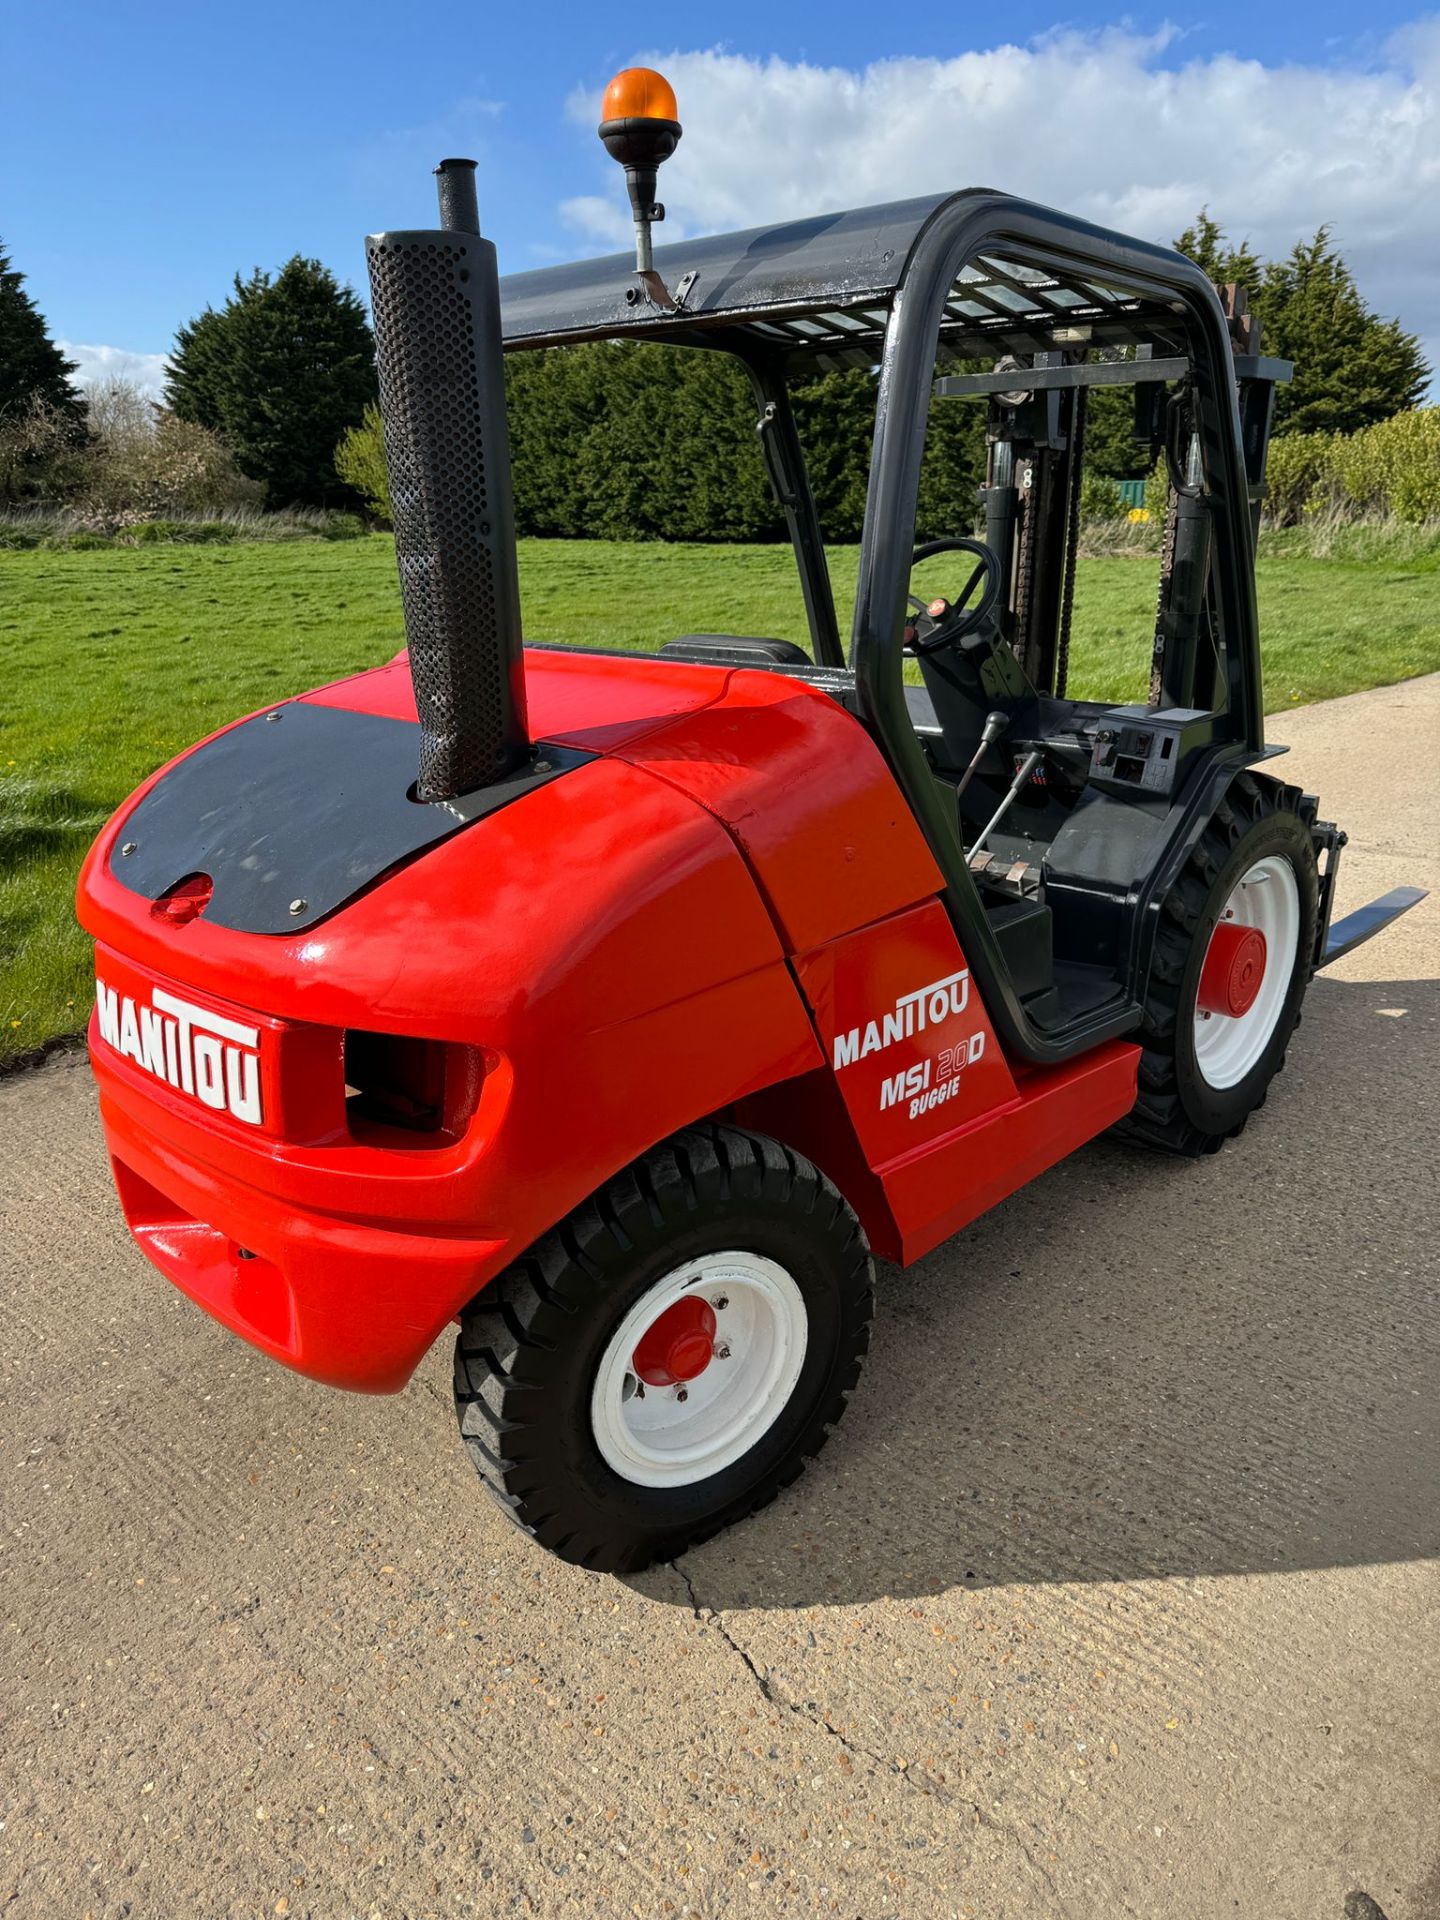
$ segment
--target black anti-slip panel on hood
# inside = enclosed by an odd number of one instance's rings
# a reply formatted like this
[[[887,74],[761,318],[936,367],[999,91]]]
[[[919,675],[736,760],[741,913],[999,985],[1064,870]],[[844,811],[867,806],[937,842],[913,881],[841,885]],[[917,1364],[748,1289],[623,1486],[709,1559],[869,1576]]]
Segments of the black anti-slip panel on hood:
[[[152,900],[190,873],[206,873],[214,885],[205,919],[242,932],[280,934],[303,930],[341,906],[386,872],[441,840],[594,757],[578,750],[541,744],[518,772],[450,801],[423,803],[413,800],[419,729],[413,722],[295,701],[246,721],[187,755],[154,786],[127,819],[111,853],[111,871],[127,889]]]

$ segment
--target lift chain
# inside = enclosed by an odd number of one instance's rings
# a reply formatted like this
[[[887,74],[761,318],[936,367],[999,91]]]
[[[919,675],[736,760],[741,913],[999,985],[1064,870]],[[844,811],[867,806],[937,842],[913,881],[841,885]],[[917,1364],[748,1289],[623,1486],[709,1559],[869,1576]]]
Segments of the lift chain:
[[[1168,487],[1161,555],[1148,704],[1158,708],[1162,699],[1168,602],[1174,563],[1178,518],[1179,496],[1173,487]]]
[[[1203,493],[1203,480],[1193,482],[1187,471],[1190,446],[1195,434],[1195,399],[1192,384],[1186,380],[1167,401],[1163,458],[1167,482],[1166,505],[1148,705],[1158,707],[1163,699],[1168,619],[1173,590],[1180,503],[1183,497],[1193,498]]]
[[[1012,650],[1024,669],[1028,667],[1030,611],[1035,556],[1034,551],[1033,522],[1036,503],[1036,462],[1033,457],[1024,463],[1024,477],[1030,484],[1018,487],[1017,509],[1018,519],[1014,567]],[[1017,483],[1021,477],[1019,470],[1022,463],[1017,462]]]
[[[1068,464],[1070,477],[1063,584],[1056,659],[1054,693],[1057,698],[1063,698],[1066,692],[1081,511],[1081,497],[1089,389],[1082,386],[1074,391],[1072,403],[1070,445]]]

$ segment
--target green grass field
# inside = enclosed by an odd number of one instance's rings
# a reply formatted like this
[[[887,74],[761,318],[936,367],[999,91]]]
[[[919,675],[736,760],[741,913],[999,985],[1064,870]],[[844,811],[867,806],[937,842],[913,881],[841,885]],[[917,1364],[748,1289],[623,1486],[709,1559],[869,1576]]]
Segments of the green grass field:
[[[0,554],[0,1065],[82,1026],[90,996],[90,948],[71,917],[74,877],[87,845],[113,809],[146,773],[197,737],[241,712],[388,658],[403,642],[392,543],[380,536],[346,542]],[[745,632],[803,639],[803,617],[788,549],[522,542],[521,573],[528,638],[648,647],[685,630]],[[1268,705],[1272,710],[1440,669],[1440,556],[1325,560],[1279,551],[1261,556],[1259,582]],[[1155,557],[1121,554],[1081,562],[1071,683],[1077,698],[1143,699],[1155,597]],[[857,563],[854,548],[831,557],[838,605],[848,608]],[[940,559],[923,576],[933,591],[954,584]]]

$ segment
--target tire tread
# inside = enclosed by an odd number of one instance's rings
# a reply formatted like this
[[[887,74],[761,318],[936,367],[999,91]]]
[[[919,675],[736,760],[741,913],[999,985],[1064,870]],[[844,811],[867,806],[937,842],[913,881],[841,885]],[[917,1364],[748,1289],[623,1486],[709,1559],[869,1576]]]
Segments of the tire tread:
[[[562,1488],[537,1482],[525,1442],[545,1416],[544,1367],[604,1292],[611,1269],[708,1209],[721,1212],[752,1202],[803,1214],[818,1236],[835,1242],[835,1269],[846,1298],[849,1339],[794,1455],[784,1454],[742,1502],[743,1512],[727,1510],[667,1535],[662,1557],[671,1557],[767,1504],[820,1452],[858,1381],[873,1309],[873,1266],[866,1236],[843,1196],[811,1162],[781,1143],[732,1124],[706,1123],[684,1129],[614,1176],[493,1281],[465,1313],[455,1352],[454,1394],[461,1435],[480,1481],[512,1521],[548,1549],[592,1570],[632,1571],[658,1556],[652,1543],[619,1541],[595,1533],[593,1518],[567,1507]]]
[[[1249,1111],[1218,1133],[1198,1126],[1185,1109],[1176,1054],[1182,1025],[1181,991],[1190,957],[1218,878],[1242,841],[1267,818],[1300,811],[1301,790],[1247,771],[1236,777],[1215,810],[1162,905],[1139,1033],[1143,1050],[1137,1071],[1137,1100],[1130,1114],[1111,1130],[1117,1136],[1147,1148],[1193,1158],[1213,1154],[1243,1131],[1250,1114],[1264,1104],[1268,1084],[1262,1086]],[[1275,1074],[1283,1069],[1289,1036],[1299,1021],[1298,1001],[1284,1033]]]

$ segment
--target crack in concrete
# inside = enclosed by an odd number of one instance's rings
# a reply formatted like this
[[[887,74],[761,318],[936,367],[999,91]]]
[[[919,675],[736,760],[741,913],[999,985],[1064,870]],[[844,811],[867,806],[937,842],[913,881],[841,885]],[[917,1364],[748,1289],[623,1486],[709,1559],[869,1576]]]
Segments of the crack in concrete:
[[[910,1789],[945,1806],[968,1807],[974,1814],[977,1824],[1014,1842],[1032,1871],[1043,1880],[1050,1893],[1058,1899],[1058,1886],[1048,1867],[1038,1858],[1024,1835],[1012,1822],[997,1818],[968,1796],[957,1794],[925,1776],[916,1775],[887,1756],[856,1743],[832,1723],[821,1708],[812,1709],[780,1694],[747,1650],[733,1636],[720,1611],[701,1601],[690,1574],[676,1561],[666,1562],[682,1583],[689,1598],[692,1614],[698,1624],[711,1624],[743,1664],[765,1701],[819,1727],[857,1759],[864,1760],[905,1783]]]
[[[720,1612],[699,1600],[692,1577],[675,1561],[667,1563],[683,1584],[689,1597],[693,1616],[701,1624],[711,1624],[743,1663],[767,1703],[790,1713],[819,1727],[855,1758],[867,1761],[903,1781],[914,1791],[948,1805],[955,1803],[956,1797],[935,1782],[915,1776],[888,1757],[856,1743],[832,1723],[821,1708],[812,1709],[780,1694],[746,1649],[733,1636]],[[984,1812],[972,1800],[960,1802],[972,1807],[978,1820],[985,1824]]]
[[[1030,1868],[1042,1879],[1053,1897],[1059,1898],[1058,1887],[1054,1876],[1046,1865],[1038,1859],[1029,1843],[1021,1832],[1011,1822],[994,1822],[996,1828],[1016,1843]]]

